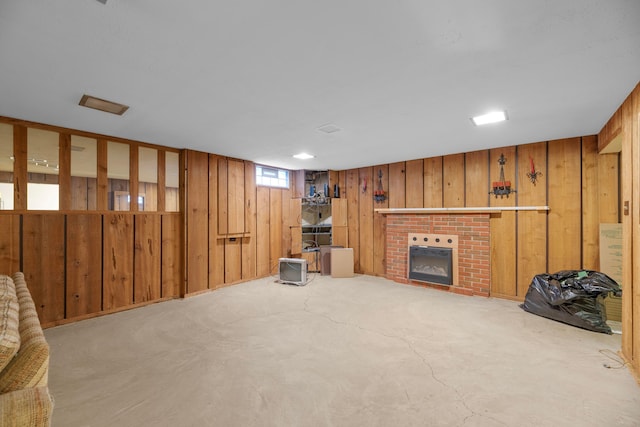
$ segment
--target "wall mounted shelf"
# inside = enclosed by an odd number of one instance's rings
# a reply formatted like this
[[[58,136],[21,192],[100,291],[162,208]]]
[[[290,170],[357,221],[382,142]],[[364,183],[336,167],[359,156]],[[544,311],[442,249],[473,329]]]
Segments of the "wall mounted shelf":
[[[465,207],[443,208],[393,208],[375,209],[375,212],[385,215],[388,214],[436,214],[441,213],[445,214],[476,213],[493,213],[505,211],[548,211],[550,210],[548,206],[515,206],[513,207]]]

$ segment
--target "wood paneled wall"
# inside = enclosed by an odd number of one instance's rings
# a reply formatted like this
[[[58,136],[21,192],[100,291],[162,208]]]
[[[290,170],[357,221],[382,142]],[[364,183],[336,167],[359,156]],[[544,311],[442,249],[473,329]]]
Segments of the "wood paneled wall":
[[[13,125],[14,171],[9,174],[14,185],[14,211],[0,211],[0,273],[7,274],[23,271],[43,326],[49,326],[139,306],[181,296],[184,292],[183,264],[182,217],[181,212],[165,212],[166,191],[163,184],[138,182],[137,178],[129,180],[107,178],[107,140],[99,135],[13,119],[0,117],[1,122]],[[59,132],[60,169],[57,175],[27,173],[27,136],[29,127]],[[94,138],[97,142],[96,178],[71,177],[71,134]],[[28,182],[54,182],[59,184],[59,211],[27,211],[26,195]],[[144,212],[138,212],[138,203],[131,203],[131,211],[108,211],[109,193],[118,190],[129,192],[129,188],[133,189],[131,197],[135,201],[138,194],[145,196]],[[137,146],[146,144],[114,138],[131,146],[130,174],[138,177]],[[157,146],[163,172],[165,150],[177,151]],[[169,189],[170,201],[177,207],[176,189]]]
[[[349,246],[354,248],[355,271],[363,274],[384,275],[384,220],[375,212],[375,208],[518,206],[549,206],[549,211],[505,211],[491,215],[491,295],[522,301],[534,274],[568,269],[598,268],[599,222],[609,221],[618,214],[616,197],[619,178],[616,154],[599,155],[596,135],[492,149],[341,171],[337,175],[343,198],[347,200]],[[507,159],[504,169],[505,177],[517,191],[508,197],[496,197],[489,194],[491,183],[499,180],[500,168],[498,160],[502,153]],[[377,188],[378,171],[383,171],[382,184],[388,198],[384,203],[373,202],[373,190]],[[534,184],[529,177],[532,161],[536,171],[543,173]]]
[[[179,222],[180,213],[29,213],[3,213],[0,217],[0,253],[3,273],[23,271],[42,324],[48,326],[121,310],[179,296],[180,228],[175,226],[162,227],[162,223],[175,224]]]
[[[599,133],[600,149],[605,149],[617,139],[621,140],[621,174],[620,203],[615,203],[616,207],[620,206],[623,229],[623,258],[622,285],[623,289],[622,304],[622,352],[640,383],[640,123],[640,83],[635,88]],[[614,198],[612,194],[606,194],[610,203],[606,206],[599,205],[602,216],[610,216]],[[600,177],[613,173],[614,164],[599,165]]]
[[[249,280],[274,274],[278,258],[291,256],[291,228],[300,228],[300,209],[292,203],[292,190],[257,186],[255,178],[255,163],[196,151],[186,150],[186,259],[186,279],[185,295],[192,295]]]

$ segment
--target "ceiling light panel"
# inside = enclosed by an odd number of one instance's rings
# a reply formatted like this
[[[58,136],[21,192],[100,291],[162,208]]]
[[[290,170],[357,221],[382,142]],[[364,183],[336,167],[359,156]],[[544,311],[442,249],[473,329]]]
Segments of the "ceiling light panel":
[[[474,117],[470,119],[474,125],[479,126],[488,124],[495,123],[507,120],[507,116],[506,111],[496,111]]]
[[[294,158],[304,160],[310,159],[316,157],[312,155],[307,153],[301,153],[293,155]]]

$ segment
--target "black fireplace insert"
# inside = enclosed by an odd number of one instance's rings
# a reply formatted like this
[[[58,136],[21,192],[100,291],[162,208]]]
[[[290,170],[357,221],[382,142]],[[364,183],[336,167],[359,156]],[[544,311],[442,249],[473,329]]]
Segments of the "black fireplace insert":
[[[453,250],[450,248],[446,248],[427,246],[419,246],[415,245],[409,247],[409,280],[421,281],[446,285],[453,285],[453,272],[452,259]]]

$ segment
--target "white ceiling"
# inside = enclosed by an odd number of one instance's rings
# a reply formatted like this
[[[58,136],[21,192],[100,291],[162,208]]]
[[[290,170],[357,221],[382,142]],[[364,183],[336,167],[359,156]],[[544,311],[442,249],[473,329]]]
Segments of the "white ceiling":
[[[640,79],[640,0],[441,1],[411,0],[270,0],[219,1],[215,0],[108,0],[105,5],[96,0],[3,0],[0,4],[0,115],[175,147],[195,149],[292,169],[342,169],[597,133]],[[77,106],[84,93],[131,106],[122,117]],[[507,109],[510,121],[486,127],[474,127],[468,118],[492,109]],[[343,130],[326,135],[317,129],[330,122]],[[314,154],[317,158],[305,161],[293,159],[290,155],[302,151]]]

